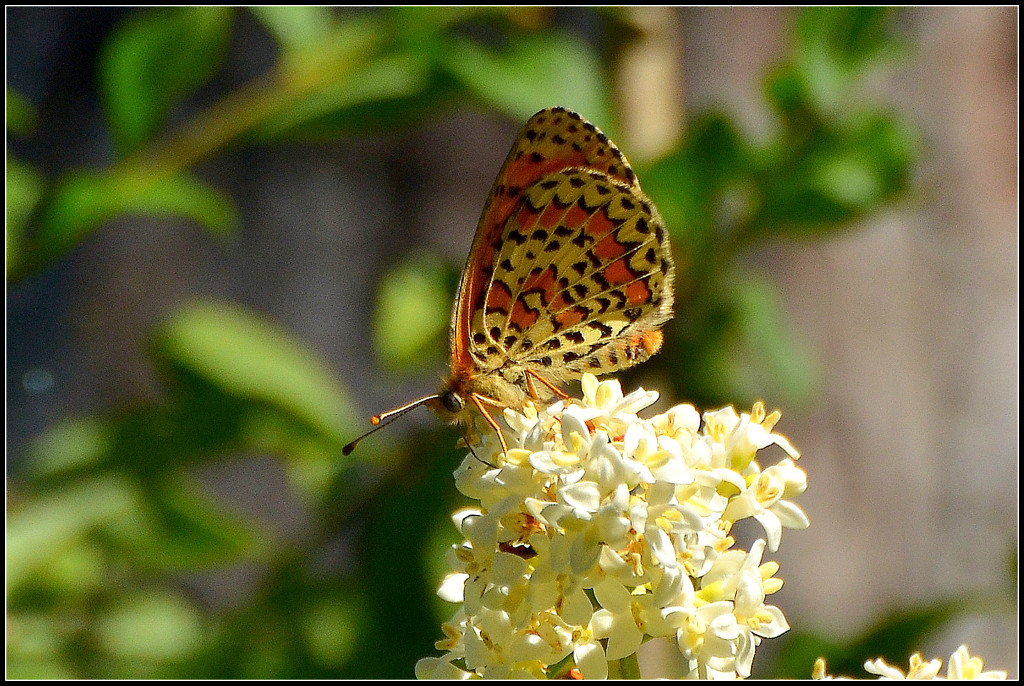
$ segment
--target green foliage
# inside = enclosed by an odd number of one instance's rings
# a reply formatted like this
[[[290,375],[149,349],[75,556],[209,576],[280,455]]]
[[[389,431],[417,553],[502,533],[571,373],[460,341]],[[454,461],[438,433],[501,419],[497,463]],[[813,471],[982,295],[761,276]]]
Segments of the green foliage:
[[[52,186],[47,206],[40,212],[34,237],[37,245],[45,247],[36,258],[43,260],[63,254],[75,246],[89,233],[107,221],[123,214],[157,217],[185,217],[200,223],[216,234],[223,234],[233,229],[237,219],[233,203],[222,193],[185,173],[170,178],[154,179],[139,175],[85,172],[71,172]]]
[[[842,229],[904,196],[917,150],[916,133],[900,116],[872,103],[862,93],[864,80],[883,60],[898,52],[898,43],[888,35],[891,11],[880,8],[814,8],[801,14],[794,35],[792,55],[765,77],[764,91],[777,123],[767,141],[746,137],[725,113],[712,111],[693,118],[681,146],[639,174],[673,232],[678,265],[678,313],[672,325],[675,333],[666,361],[679,394],[701,404],[744,403],[766,396],[788,399],[790,406],[812,398],[817,381],[806,347],[787,329],[770,284],[748,274],[736,258],[758,241],[790,237],[817,238]]]
[[[373,326],[373,343],[382,364],[392,372],[420,370],[431,361],[441,362],[447,346],[448,322],[453,290],[457,277],[453,269],[444,267],[436,262],[420,258],[399,263],[387,272],[380,285]]]
[[[557,32],[548,32],[514,37],[498,52],[469,39],[453,38],[444,55],[444,65],[448,72],[471,92],[490,104],[524,121],[550,103],[558,103],[587,114],[588,118],[603,122],[611,120],[607,96],[603,89],[600,66],[597,57],[585,42],[574,36]]]
[[[172,107],[206,82],[218,67],[227,49],[232,12],[229,8],[194,7],[190,8],[165,8],[135,15],[124,22],[109,38],[99,64],[100,89],[114,137],[124,152],[132,152],[149,142],[163,124]]]
[[[32,443],[8,489],[8,676],[27,678],[331,678],[410,677],[415,659],[431,653],[443,616],[434,612],[438,551],[449,545],[447,516],[455,500],[450,474],[457,459],[450,430],[417,436],[415,456],[394,448],[378,433],[374,448],[341,459],[341,444],[360,430],[346,391],[319,357],[266,318],[221,302],[185,303],[154,330],[149,351],[166,389],[161,399],[101,416],[58,420]],[[412,125],[441,107],[472,103],[493,107],[520,121],[545,106],[563,103],[609,129],[615,124],[604,60],[581,34],[547,26],[527,30],[515,22],[521,10],[466,8],[329,9],[314,7],[265,7],[248,10],[277,44],[280,56],[267,74],[224,95],[183,124],[177,121],[199,91],[209,87],[229,50],[239,8],[166,8],[138,10],[109,35],[97,66],[103,108],[122,158],[106,169],[65,169],[51,177],[8,154],[8,283],[52,265],[112,219],[130,215],[187,217],[220,237],[241,223],[231,199],[196,176],[193,167],[233,146],[327,139]],[[899,51],[888,9],[823,7],[799,14],[790,58],[765,78],[766,104],[778,119],[770,140],[753,141],[722,111],[693,116],[680,146],[638,174],[673,231],[679,274],[678,311],[664,353],[651,360],[687,399],[740,401],[761,394],[807,399],[814,389],[814,372],[767,279],[742,267],[739,258],[756,243],[778,236],[821,237],[901,197],[916,153],[914,133],[898,115],[865,103],[858,91],[866,74]],[[378,359],[392,372],[406,373],[442,356],[458,267],[420,256],[399,263],[381,284],[373,340]],[[276,459],[293,493],[309,508],[311,525],[297,541],[279,536],[256,513],[235,511],[204,486],[203,469],[254,459]],[[227,570],[257,577],[230,607],[211,608],[188,588],[197,575]],[[8,89],[8,130],[29,138],[36,118],[29,104]],[[342,575],[321,557],[328,543],[343,535],[359,557]]]
[[[10,132],[23,136],[31,134],[37,122],[37,116],[32,105],[8,85],[6,92],[6,117],[7,127]]]

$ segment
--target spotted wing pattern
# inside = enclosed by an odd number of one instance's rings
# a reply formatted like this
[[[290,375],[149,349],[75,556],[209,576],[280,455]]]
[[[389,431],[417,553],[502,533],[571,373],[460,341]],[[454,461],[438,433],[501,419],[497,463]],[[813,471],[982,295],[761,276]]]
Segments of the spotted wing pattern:
[[[504,163],[485,206],[462,280],[452,319],[452,376],[480,381],[471,385],[502,402],[523,395],[527,369],[555,382],[576,378],[588,371],[599,374],[626,368],[646,359],[661,346],[659,326],[672,316],[673,266],[666,229],[623,155],[602,132],[573,112],[559,107],[541,111],[528,121]]]

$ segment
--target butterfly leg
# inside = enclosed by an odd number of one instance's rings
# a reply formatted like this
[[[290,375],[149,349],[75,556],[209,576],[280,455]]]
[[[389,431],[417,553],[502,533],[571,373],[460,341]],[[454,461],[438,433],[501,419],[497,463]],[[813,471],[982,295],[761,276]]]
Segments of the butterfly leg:
[[[565,393],[537,372],[528,368],[525,371],[529,393],[534,398],[539,398],[536,387],[533,380],[535,378],[549,388],[557,396],[564,400],[569,400],[570,396]]]
[[[480,395],[472,392],[471,397],[472,401],[487,422],[495,431],[503,449],[503,454],[507,454],[508,447],[501,430],[495,419],[490,414],[484,406],[485,403],[494,407],[503,408],[507,406],[486,396]]]

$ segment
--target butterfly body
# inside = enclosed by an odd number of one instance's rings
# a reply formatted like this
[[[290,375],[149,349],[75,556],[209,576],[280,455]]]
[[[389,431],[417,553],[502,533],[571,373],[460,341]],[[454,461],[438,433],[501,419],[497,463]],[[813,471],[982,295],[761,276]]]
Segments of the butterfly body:
[[[488,196],[461,279],[450,325],[451,373],[439,393],[406,406],[386,417],[425,403],[441,417],[471,426],[472,412],[479,411],[501,437],[501,433],[486,407],[521,407],[528,398],[545,398],[558,391],[556,385],[580,378],[584,373],[605,374],[641,363],[661,348],[662,335],[658,328],[672,316],[674,266],[666,228],[624,156],[604,134],[573,111],[558,107],[542,110],[528,120],[509,153]]]

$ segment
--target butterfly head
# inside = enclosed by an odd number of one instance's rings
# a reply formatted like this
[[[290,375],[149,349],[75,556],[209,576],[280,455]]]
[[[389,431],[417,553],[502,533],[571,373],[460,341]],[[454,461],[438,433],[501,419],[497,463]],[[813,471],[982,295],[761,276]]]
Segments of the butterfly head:
[[[460,389],[460,377],[454,377],[445,384],[439,393],[423,397],[393,410],[371,417],[371,423],[374,427],[348,444],[343,449],[344,456],[350,454],[361,440],[380,429],[411,410],[421,405],[425,405],[443,420],[449,422],[469,422],[469,416],[466,399],[468,395]]]
[[[429,408],[444,421],[453,422],[462,419],[465,415],[466,405],[466,401],[463,395],[456,390],[450,388],[446,388],[436,395],[425,401],[425,405]]]

